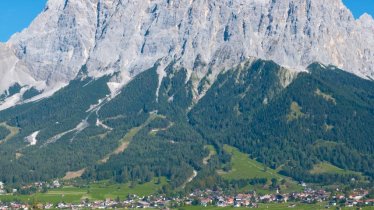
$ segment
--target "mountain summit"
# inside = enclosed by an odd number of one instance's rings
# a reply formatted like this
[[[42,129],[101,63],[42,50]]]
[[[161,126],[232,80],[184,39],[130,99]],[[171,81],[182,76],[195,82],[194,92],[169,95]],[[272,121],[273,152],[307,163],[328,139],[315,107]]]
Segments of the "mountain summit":
[[[87,67],[89,74],[95,76],[121,71],[121,84],[143,71],[153,66],[156,62],[161,60],[163,64],[158,72],[162,77],[163,68],[173,61],[190,72],[195,72],[200,80],[210,71],[209,80],[214,80],[219,71],[233,66],[250,57],[272,60],[297,72],[306,70],[306,66],[316,61],[325,64],[332,64],[364,78],[374,78],[374,21],[369,15],[356,20],[340,0],[209,0],[195,1],[173,0],[141,0],[137,1],[113,0],[49,0],[44,10],[32,23],[30,27],[12,37],[7,44],[0,46],[2,72],[7,75],[11,75],[0,88],[0,92],[4,92],[15,83],[26,88],[35,87],[38,91],[46,93],[57,90],[76,77],[82,66]],[[11,105],[19,100],[13,99]],[[8,57],[15,58],[8,61]]]

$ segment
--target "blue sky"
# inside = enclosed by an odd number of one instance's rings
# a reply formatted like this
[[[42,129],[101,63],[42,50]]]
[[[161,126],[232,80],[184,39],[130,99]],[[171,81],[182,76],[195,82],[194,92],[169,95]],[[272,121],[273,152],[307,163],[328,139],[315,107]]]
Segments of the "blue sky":
[[[347,7],[351,10],[355,17],[358,18],[365,12],[371,14],[374,18],[374,0],[343,0],[343,1]]]
[[[11,35],[22,30],[24,28],[28,26],[31,22],[43,9],[45,5],[47,0],[0,0],[0,42],[4,42],[8,40]],[[354,14],[357,19],[362,13],[366,12],[374,16],[374,0],[343,0],[345,4],[349,7]]]
[[[43,10],[47,0],[0,0],[0,41],[3,42],[7,41],[11,35],[15,33],[20,31],[28,26],[35,17]]]

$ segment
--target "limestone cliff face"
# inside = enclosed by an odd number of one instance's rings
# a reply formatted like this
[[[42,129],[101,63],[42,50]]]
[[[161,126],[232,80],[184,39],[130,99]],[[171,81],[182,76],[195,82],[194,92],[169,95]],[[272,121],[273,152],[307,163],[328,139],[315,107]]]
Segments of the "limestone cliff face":
[[[2,57],[16,57],[22,64],[22,72],[30,76],[29,80],[46,83],[41,89],[49,89],[57,84],[66,83],[75,77],[83,65],[87,65],[89,73],[94,76],[121,71],[124,78],[130,78],[161,60],[164,65],[173,62],[202,77],[212,69],[211,80],[222,70],[233,66],[250,57],[273,60],[281,65],[296,71],[302,71],[310,64],[317,61],[326,64],[332,64],[365,78],[374,78],[374,21],[369,15],[365,15],[358,20],[354,19],[351,13],[339,0],[189,0],[49,0],[45,9],[26,30],[13,36],[6,46],[12,55],[1,54]],[[34,86],[33,82],[26,81],[17,81],[23,85]],[[11,71],[12,67],[2,66],[1,72]],[[1,92],[7,88],[2,87]],[[5,59],[0,58],[0,63]]]

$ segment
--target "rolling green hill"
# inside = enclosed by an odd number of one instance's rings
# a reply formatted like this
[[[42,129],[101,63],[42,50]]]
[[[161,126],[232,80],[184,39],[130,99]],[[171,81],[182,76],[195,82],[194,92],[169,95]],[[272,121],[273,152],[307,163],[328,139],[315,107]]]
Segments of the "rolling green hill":
[[[217,171],[218,175],[219,175],[226,180],[230,181],[247,180],[255,179],[260,178],[266,178],[267,182],[264,184],[251,184],[241,187],[240,191],[246,192],[254,190],[259,193],[263,193],[264,194],[277,191],[275,188],[271,189],[272,180],[276,179],[280,189],[284,192],[293,192],[302,190],[302,187],[288,177],[280,175],[277,171],[270,168],[252,159],[246,154],[241,152],[236,148],[224,144],[224,149],[227,153],[231,155],[231,159],[228,165],[230,165],[230,170],[226,172],[221,169]]]
[[[228,179],[232,179],[237,180],[242,179],[263,178],[267,178],[270,182],[271,178],[280,179],[278,180],[286,178],[280,175],[274,170],[254,160],[249,158],[247,154],[242,153],[236,148],[225,145],[224,148],[226,152],[232,155],[231,160],[229,164],[231,164],[231,170],[227,172],[221,171],[218,172],[223,178]]]

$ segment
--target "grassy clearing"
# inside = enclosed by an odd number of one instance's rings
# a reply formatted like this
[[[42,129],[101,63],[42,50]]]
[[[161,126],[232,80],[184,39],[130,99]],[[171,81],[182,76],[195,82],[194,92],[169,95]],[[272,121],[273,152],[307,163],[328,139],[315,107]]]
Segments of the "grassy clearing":
[[[310,173],[313,174],[333,173],[334,174],[354,174],[361,175],[360,173],[352,171],[342,169],[331,164],[327,162],[322,162],[317,164],[316,164],[312,170],[310,170]]]
[[[228,152],[232,154],[231,164],[233,168],[228,172],[218,171],[218,174],[222,176],[224,179],[233,180],[245,179],[260,178],[268,178],[268,185],[266,186],[256,186],[248,185],[239,191],[246,192],[254,190],[261,194],[265,194],[271,192],[268,186],[270,184],[270,180],[274,178],[279,181],[284,179],[287,182],[280,186],[282,192],[288,192],[301,191],[302,187],[295,182],[289,178],[281,175],[275,170],[266,167],[262,164],[252,159],[250,159],[248,155],[241,152],[236,148],[226,145],[225,144],[224,149]]]
[[[138,127],[132,128],[120,141],[119,145],[114,151],[107,155],[101,160],[98,162],[102,163],[106,163],[112,155],[116,155],[121,153],[125,151],[128,146],[135,135],[141,130],[154,120],[158,118],[164,118],[164,116],[159,115],[152,113],[151,114],[147,120],[143,124]]]
[[[228,172],[219,172],[223,178],[228,179],[234,179],[236,180],[241,179],[262,178],[273,179],[271,178],[281,179],[285,178],[277,173],[275,170],[266,167],[262,164],[254,160],[250,159],[248,155],[240,152],[239,150],[233,147],[225,145],[224,148],[226,151],[232,154],[232,158],[231,162],[232,166],[232,170]]]
[[[168,126],[164,128],[158,128],[152,129],[149,133],[149,135],[154,136],[159,132],[161,131],[165,131],[169,129],[173,126],[174,126],[174,123],[172,122],[170,122]],[[160,116],[158,117],[165,118],[164,116]]]
[[[305,114],[301,111],[302,109],[297,102],[292,102],[290,108],[290,112],[287,117],[287,121],[290,122],[296,120],[305,116]]]
[[[209,150],[209,155],[203,159],[203,164],[206,165],[207,165],[212,156],[216,155],[217,153],[214,147],[215,146],[210,145],[206,145],[205,148]]]
[[[143,184],[138,184],[132,187],[130,183],[124,184],[112,184],[105,182],[101,182],[90,185],[88,197],[89,199],[98,200],[102,200],[108,198],[114,199],[118,197],[122,200],[126,198],[129,194],[135,194],[139,196],[143,196],[150,195],[155,193],[163,187],[167,182],[166,178],[161,178],[159,184],[157,178],[156,178],[150,182]]]
[[[331,125],[325,123],[324,127],[323,125],[325,132],[330,132],[334,127],[335,126]]]
[[[334,99],[333,96],[326,93],[324,93],[319,89],[318,88],[315,92],[315,96],[316,95],[321,97],[328,102],[333,103],[335,105],[337,104],[336,101],[335,97]]]
[[[60,202],[74,203],[78,203],[79,202],[86,191],[82,191],[75,187],[73,192],[69,192],[68,188],[63,190],[67,190],[65,191],[61,190],[60,192],[52,191],[45,193],[38,193],[31,195],[19,195],[15,196],[11,195],[2,195],[0,196],[0,200],[4,202],[9,201],[21,201],[25,203],[35,203],[33,202],[51,203],[56,204]]]
[[[8,125],[4,122],[0,124],[0,126],[5,128],[11,132],[3,139],[1,140],[0,138],[0,144],[4,143],[8,141],[18,134],[19,132],[19,128],[10,126]]]
[[[60,202],[73,203],[79,203],[82,199],[99,200],[103,200],[107,198],[116,199],[118,196],[122,201],[130,194],[135,194],[141,196],[150,195],[155,193],[165,185],[167,181],[166,178],[161,178],[159,184],[157,178],[148,183],[142,184],[138,184],[132,187],[131,187],[130,183],[122,184],[113,184],[107,181],[100,182],[91,184],[87,187],[83,187],[81,188],[69,186],[65,187],[59,189],[51,190],[45,193],[38,193],[31,195],[0,195],[0,201],[20,201],[28,203],[32,202],[51,203],[56,204]]]
[[[335,147],[339,145],[344,145],[344,143],[340,143],[331,141],[328,141],[321,139],[317,140],[313,145],[315,147]]]
[[[63,176],[63,180],[68,180],[78,178],[82,176],[85,171],[85,169],[80,169],[82,170],[67,172],[65,176],[64,178]]]

